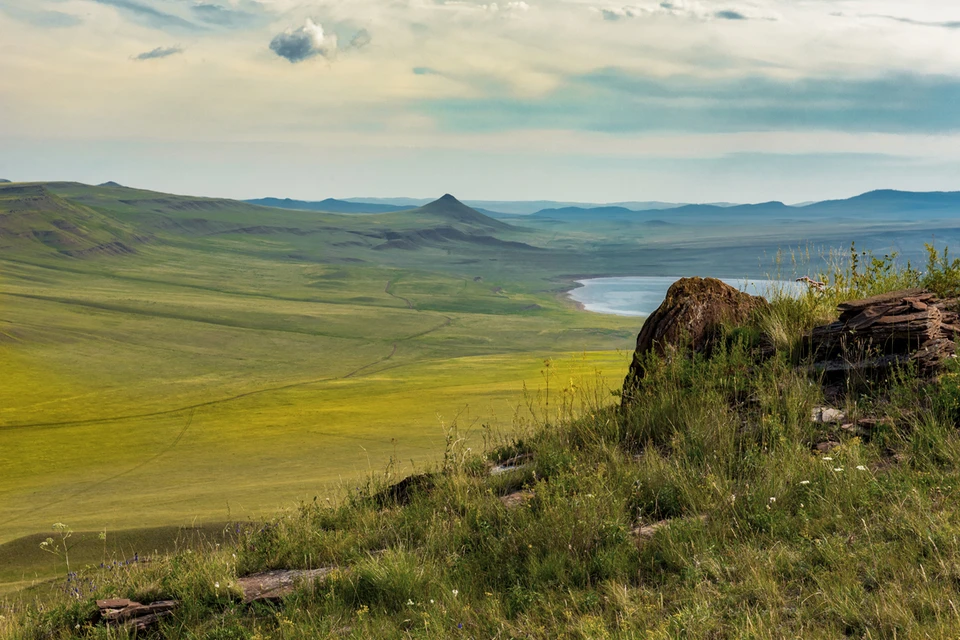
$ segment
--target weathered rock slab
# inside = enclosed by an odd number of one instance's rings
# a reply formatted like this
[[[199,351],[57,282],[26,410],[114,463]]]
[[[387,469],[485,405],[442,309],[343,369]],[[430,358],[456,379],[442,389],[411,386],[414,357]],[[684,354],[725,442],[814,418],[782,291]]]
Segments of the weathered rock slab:
[[[239,578],[238,583],[243,593],[243,603],[249,603],[256,601],[276,601],[293,593],[300,584],[311,582],[326,577],[336,569],[332,567],[326,567],[312,570],[275,570],[263,572]]]
[[[128,599],[116,598],[95,601],[100,612],[100,618],[110,624],[121,624],[129,628],[139,630],[145,630],[159,622],[162,618],[170,615],[179,605],[179,601],[173,600],[157,601],[146,605]]]
[[[835,322],[814,328],[809,337],[809,347],[814,371],[832,377],[857,373],[867,376],[882,375],[904,364],[914,364],[920,373],[926,375],[935,374],[947,359],[956,356],[955,340],[960,331],[960,320],[955,310],[959,301],[952,299],[940,299],[932,292],[922,289],[908,289],[848,302],[838,306],[839,318]]]

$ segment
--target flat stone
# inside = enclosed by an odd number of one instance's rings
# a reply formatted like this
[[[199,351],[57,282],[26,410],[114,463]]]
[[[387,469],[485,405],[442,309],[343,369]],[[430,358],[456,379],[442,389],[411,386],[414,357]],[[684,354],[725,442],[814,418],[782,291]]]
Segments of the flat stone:
[[[842,423],[846,418],[845,414],[840,410],[828,407],[817,407],[812,410],[811,417],[812,422],[820,424],[831,424]]]
[[[631,532],[640,540],[648,540],[653,538],[658,531],[678,521],[686,521],[691,522],[695,521],[704,522],[708,519],[705,514],[700,516],[663,520],[647,525],[638,525]]]
[[[129,621],[171,612],[179,605],[179,602],[174,600],[168,600],[166,601],[160,601],[145,605],[134,603],[121,609],[112,609],[103,613],[103,617],[108,621],[115,622]]]
[[[334,566],[310,570],[275,570],[258,573],[238,579],[239,585],[244,595],[243,600],[245,604],[255,601],[275,601],[293,593],[300,584],[309,582],[323,578],[335,570]]]
[[[123,598],[115,598],[111,599],[107,599],[97,600],[96,603],[97,607],[102,610],[107,609],[122,609],[129,606],[141,606],[140,603]]]
[[[527,490],[512,493],[499,498],[502,504],[508,509],[516,508],[530,501],[534,496],[533,491]]]

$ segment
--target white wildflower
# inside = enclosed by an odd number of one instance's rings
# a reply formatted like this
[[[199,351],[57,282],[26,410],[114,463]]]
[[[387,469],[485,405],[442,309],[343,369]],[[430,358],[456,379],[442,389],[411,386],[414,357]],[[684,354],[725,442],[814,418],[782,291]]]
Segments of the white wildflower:
[[[214,583],[215,589],[219,589],[220,588],[220,584],[219,581],[217,581]]]
[[[866,467],[863,465],[858,465],[856,468],[857,470],[862,471],[867,471],[867,467]]]
[[[812,482],[808,480],[804,480],[799,482],[799,484],[804,486],[806,485],[808,485]]]
[[[776,498],[774,497],[770,497],[769,500],[770,503],[774,503],[776,502]]]
[[[832,457],[826,456],[822,458],[822,460],[827,461],[832,461],[833,459]]]
[[[836,472],[842,472],[844,469],[841,467],[837,467],[833,469],[835,473]]]
[[[456,597],[458,596],[459,592],[457,589],[453,589],[452,592],[453,596]]]

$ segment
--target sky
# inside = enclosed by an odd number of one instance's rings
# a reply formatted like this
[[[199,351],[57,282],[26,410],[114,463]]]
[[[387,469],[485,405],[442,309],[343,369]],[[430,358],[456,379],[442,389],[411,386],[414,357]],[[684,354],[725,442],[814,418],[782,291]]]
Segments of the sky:
[[[570,201],[797,202],[849,196],[874,188],[960,191],[960,5],[956,0],[634,0],[506,0],[0,0],[0,179],[114,182],[162,191],[238,198],[433,197],[448,192],[467,199],[548,199]]]

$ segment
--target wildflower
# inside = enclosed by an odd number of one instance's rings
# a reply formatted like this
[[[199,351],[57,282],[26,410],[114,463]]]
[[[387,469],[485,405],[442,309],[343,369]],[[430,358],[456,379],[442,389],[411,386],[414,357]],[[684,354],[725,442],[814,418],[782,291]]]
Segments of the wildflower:
[[[453,589],[452,592],[453,596],[456,597],[458,596],[459,592],[457,589]]]
[[[863,465],[858,465],[856,468],[857,470],[862,471],[867,471],[867,467],[866,467]]]
[[[774,503],[776,502],[776,498],[774,497],[770,497],[769,500],[770,503]]]
[[[832,461],[833,459],[832,457],[826,456],[822,458],[822,460],[827,461]]]
[[[434,604],[435,601],[432,599],[430,599],[430,603],[433,604]]]
[[[219,589],[220,588],[220,584],[219,581],[217,581],[214,583],[215,589]]]
[[[837,467],[832,470],[835,472],[842,472],[844,469],[841,467]]]
[[[800,481],[800,483],[799,484],[804,486],[810,484],[810,481],[808,480],[803,480],[805,481]]]
[[[413,599],[408,599],[407,605],[410,606],[414,606],[415,603],[411,600]]]

